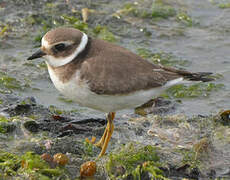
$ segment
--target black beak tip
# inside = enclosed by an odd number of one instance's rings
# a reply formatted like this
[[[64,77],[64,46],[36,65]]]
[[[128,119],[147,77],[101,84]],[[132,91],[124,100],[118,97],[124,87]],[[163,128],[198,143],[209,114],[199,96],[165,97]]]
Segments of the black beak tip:
[[[39,50],[35,52],[32,56],[28,57],[27,60],[31,60],[42,57],[47,54],[40,49]]]
[[[27,58],[27,60],[32,60],[33,59],[31,55],[30,57]]]

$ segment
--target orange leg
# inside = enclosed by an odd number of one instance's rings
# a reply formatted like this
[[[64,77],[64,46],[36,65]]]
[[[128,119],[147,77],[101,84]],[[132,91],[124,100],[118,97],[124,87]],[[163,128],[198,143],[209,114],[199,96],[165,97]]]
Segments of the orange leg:
[[[96,143],[94,145],[101,148],[101,153],[100,151],[99,157],[103,156],[104,155],[107,148],[109,142],[111,138],[114,128],[113,119],[114,121],[115,116],[115,112],[110,112],[109,114],[108,112],[107,119],[107,125],[103,135],[102,136],[100,140]],[[94,141],[90,141],[87,139],[85,139],[89,142],[94,143],[95,139]]]

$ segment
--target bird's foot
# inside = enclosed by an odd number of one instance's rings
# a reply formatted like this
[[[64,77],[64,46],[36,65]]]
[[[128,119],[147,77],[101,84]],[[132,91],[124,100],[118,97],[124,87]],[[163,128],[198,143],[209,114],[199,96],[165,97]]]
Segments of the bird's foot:
[[[87,143],[94,144],[96,140],[96,137],[94,136],[93,135],[90,141],[87,137],[85,140]]]
[[[107,135],[108,133],[108,123],[107,126],[105,130],[103,135],[99,141],[94,144],[96,147],[103,148],[104,143]]]
[[[104,155],[107,148],[109,142],[111,138],[114,128],[114,124],[112,123],[108,123],[107,127],[101,139],[96,143],[95,142],[95,146],[100,147],[101,149],[101,153],[100,151],[99,157],[103,156]]]
[[[97,143],[96,141],[96,137],[94,136],[93,135],[90,141],[87,137],[85,140],[86,142],[94,145],[99,148],[102,148],[107,134],[107,130],[108,124],[107,126],[102,137],[101,138]]]
[[[94,145],[97,147],[101,148],[101,153],[100,151],[99,157],[103,156],[107,148],[109,142],[111,138],[114,128],[113,120],[115,116],[115,114],[116,113],[113,112],[109,113],[107,118],[108,120],[108,122],[105,130],[104,133],[99,141],[95,143],[96,139],[97,138],[93,136],[91,140],[90,141],[87,137],[85,140],[85,141]]]

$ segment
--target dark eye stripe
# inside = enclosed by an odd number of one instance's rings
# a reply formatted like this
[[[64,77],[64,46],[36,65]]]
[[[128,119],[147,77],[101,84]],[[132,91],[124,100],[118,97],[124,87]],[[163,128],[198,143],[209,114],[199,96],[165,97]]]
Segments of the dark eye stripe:
[[[66,47],[67,46],[63,43],[59,43],[61,44],[58,44],[54,46],[55,50],[59,51],[63,51]]]

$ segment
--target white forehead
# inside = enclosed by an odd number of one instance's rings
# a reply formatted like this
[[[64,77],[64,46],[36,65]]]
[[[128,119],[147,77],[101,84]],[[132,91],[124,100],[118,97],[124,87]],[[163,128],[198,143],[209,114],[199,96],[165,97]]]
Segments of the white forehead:
[[[63,41],[57,42],[53,44],[50,44],[45,38],[45,36],[44,36],[41,41],[41,46],[45,48],[45,49],[49,49],[54,45],[61,43],[63,43],[67,45],[70,45],[74,43],[74,41],[68,41],[70,40],[66,41]]]
[[[44,35],[41,41],[42,48],[43,47],[44,47],[48,49],[50,46],[49,42],[46,40],[45,41],[45,37]]]

